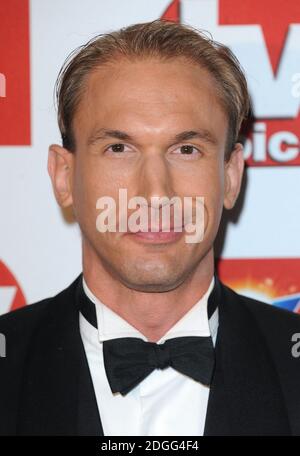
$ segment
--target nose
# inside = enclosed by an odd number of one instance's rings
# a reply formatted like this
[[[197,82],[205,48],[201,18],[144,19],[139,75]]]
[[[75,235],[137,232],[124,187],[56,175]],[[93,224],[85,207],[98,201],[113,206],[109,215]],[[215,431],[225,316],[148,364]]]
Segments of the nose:
[[[147,201],[149,207],[151,204],[151,198],[155,197],[158,198],[166,197],[171,198],[175,195],[172,177],[168,164],[164,156],[159,154],[155,155],[154,154],[150,156],[144,157],[139,170],[139,195],[144,197]],[[163,202],[158,206],[161,207],[166,203]]]

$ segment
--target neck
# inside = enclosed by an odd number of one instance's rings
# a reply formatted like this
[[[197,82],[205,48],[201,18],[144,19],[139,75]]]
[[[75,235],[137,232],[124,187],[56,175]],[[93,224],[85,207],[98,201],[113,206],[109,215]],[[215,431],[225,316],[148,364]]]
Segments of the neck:
[[[208,289],[212,279],[214,271],[214,260],[213,249],[211,249],[185,281],[175,289],[165,292],[142,292],[129,288],[107,271],[94,251],[85,246],[83,249],[83,274],[88,287],[95,296],[108,307],[116,313],[143,334],[150,342],[156,342],[193,307],[196,303],[205,293]]]

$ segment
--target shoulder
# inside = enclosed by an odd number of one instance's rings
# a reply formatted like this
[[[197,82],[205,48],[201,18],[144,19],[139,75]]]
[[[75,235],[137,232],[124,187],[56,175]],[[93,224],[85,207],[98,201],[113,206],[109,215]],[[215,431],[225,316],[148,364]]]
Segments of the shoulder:
[[[16,328],[21,325],[29,325],[33,323],[39,316],[45,312],[49,305],[55,298],[51,297],[35,303],[26,305],[23,307],[9,312],[0,316],[0,331],[4,329],[12,329]]]
[[[300,407],[299,381],[300,377],[300,315],[295,313],[239,294],[222,284],[221,284],[224,300],[224,308],[230,308],[230,316],[234,318],[241,330],[240,335],[244,331],[249,334],[249,331],[256,335],[259,342],[258,346],[263,350],[267,349],[271,363],[273,366],[279,380],[288,414],[293,435],[300,435],[300,417],[299,413]],[[260,380],[264,381],[263,372]],[[255,352],[252,356],[256,356]]]
[[[1,351],[0,362],[0,396],[2,391],[6,390],[15,393],[17,392],[23,375],[23,371],[27,365],[29,357],[32,352],[32,344],[39,345],[43,340],[45,334],[52,334],[56,335],[59,331],[63,332],[71,318],[77,314],[74,311],[74,297],[80,275],[73,283],[56,295],[28,305],[0,316]],[[4,398],[0,397],[0,402]]]
[[[230,288],[222,284],[222,288],[230,301],[235,301],[236,304],[242,306],[248,310],[262,327],[271,329],[280,328],[281,330],[286,329],[297,329],[300,333],[300,314],[286,310],[252,298],[237,293]]]
[[[47,357],[47,351],[44,349],[49,341],[51,334],[55,339],[60,330],[63,334],[67,325],[68,327],[68,321],[73,314],[76,316],[76,312],[71,313],[74,308],[74,295],[78,277],[71,285],[54,296],[42,300],[5,314],[0,317],[1,350],[0,363],[0,401],[1,405],[0,416],[0,435],[15,435],[19,404],[22,397],[20,395],[23,387],[24,377],[31,363],[35,363],[38,370],[39,362],[35,360],[35,355],[40,349],[40,356]],[[62,324],[66,325],[61,328]]]
[[[34,303],[25,305],[25,306],[0,316],[0,333],[5,335],[14,336],[23,340],[27,333],[31,333],[34,329],[34,328],[40,324],[42,320],[47,319],[49,313],[54,314],[58,311],[62,313],[64,309],[72,300],[75,288],[80,276],[79,276],[66,288],[55,295]]]
[[[241,311],[243,315],[243,325],[245,323],[255,331],[258,330],[266,344],[273,360],[278,369],[284,377],[288,375],[296,374],[298,379],[300,374],[300,346],[298,350],[300,338],[300,315],[296,313],[253,299],[237,293],[233,290],[223,284],[221,284],[227,305],[231,305],[231,311],[239,315]]]

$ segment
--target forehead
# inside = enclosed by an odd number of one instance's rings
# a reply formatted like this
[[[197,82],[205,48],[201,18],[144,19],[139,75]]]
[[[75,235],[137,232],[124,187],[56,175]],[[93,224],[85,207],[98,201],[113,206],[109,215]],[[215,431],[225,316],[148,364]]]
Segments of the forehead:
[[[153,129],[160,126],[165,129],[171,128],[173,123],[179,123],[200,122],[202,128],[208,128],[218,121],[227,124],[226,115],[218,95],[216,83],[212,75],[198,64],[189,62],[184,57],[166,61],[152,58],[147,59],[131,61],[124,59],[101,66],[88,75],[77,111],[74,118],[74,133],[80,127],[81,131],[102,126],[103,123],[113,125],[120,128],[124,122],[132,125],[143,123]]]

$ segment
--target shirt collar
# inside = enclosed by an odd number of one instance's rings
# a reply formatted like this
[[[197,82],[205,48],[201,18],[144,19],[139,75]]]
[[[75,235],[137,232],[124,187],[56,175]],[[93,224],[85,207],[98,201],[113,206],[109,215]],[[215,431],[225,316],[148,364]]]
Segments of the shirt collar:
[[[188,312],[171,328],[164,335],[157,343],[162,343],[166,340],[174,337],[193,336],[212,336],[215,341],[218,324],[218,308],[208,321],[207,308],[208,298],[213,289],[215,280],[214,275],[206,292]],[[138,337],[146,341],[149,339],[124,319],[98,299],[91,291],[87,285],[83,276],[82,280],[83,289],[87,296],[95,305],[96,310],[98,339],[100,343],[109,339],[125,337]]]

